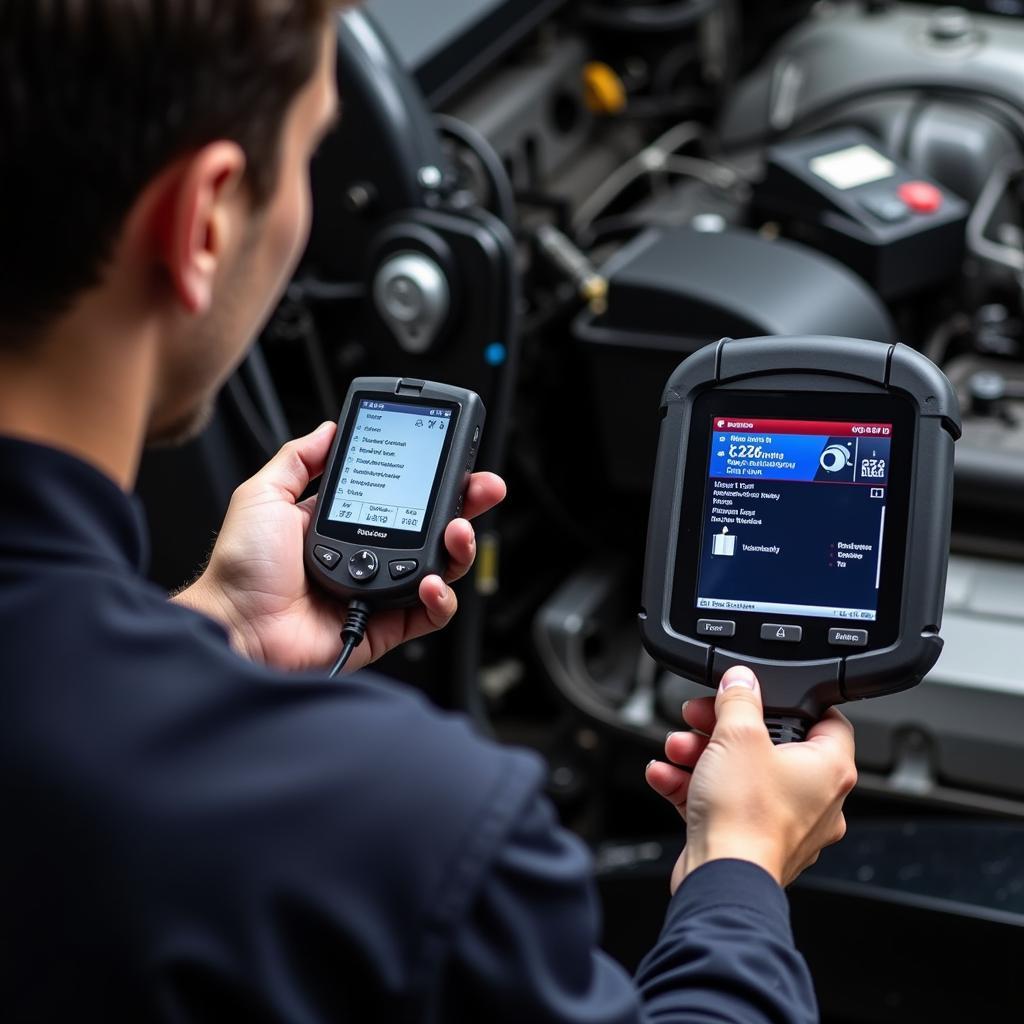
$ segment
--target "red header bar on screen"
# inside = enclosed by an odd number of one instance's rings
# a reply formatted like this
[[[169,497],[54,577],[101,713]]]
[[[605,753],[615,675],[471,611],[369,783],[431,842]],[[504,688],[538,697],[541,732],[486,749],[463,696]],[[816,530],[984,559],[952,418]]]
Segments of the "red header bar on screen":
[[[888,437],[892,437],[892,423],[884,423],[759,419],[748,419],[722,416],[713,418],[713,429],[736,433],[779,434],[798,434],[802,435]]]

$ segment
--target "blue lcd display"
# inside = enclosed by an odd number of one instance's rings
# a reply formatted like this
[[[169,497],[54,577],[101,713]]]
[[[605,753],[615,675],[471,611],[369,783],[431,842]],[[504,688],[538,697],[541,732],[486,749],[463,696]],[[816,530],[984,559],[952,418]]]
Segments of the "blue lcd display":
[[[699,609],[875,621],[883,560],[893,424],[798,420],[747,419],[719,416],[713,418],[704,513],[697,602]]]

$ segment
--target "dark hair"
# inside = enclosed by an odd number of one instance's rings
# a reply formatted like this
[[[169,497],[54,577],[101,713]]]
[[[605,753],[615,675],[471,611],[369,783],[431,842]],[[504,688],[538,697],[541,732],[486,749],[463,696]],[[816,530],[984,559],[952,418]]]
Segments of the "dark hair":
[[[99,283],[128,211],[151,180],[176,158],[220,138],[236,141],[248,156],[248,182],[255,205],[263,204],[276,186],[283,121],[293,98],[311,79],[320,59],[323,24],[332,0],[0,0],[0,345],[9,347],[31,336],[69,308],[78,293]]]

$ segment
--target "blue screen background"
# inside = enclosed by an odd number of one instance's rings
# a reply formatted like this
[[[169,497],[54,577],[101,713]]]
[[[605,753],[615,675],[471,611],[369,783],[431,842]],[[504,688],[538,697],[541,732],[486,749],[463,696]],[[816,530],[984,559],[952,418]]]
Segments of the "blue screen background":
[[[849,432],[830,434],[786,434],[714,430],[712,435],[699,575],[698,608],[872,620],[877,617],[881,540],[890,470],[891,437],[852,436]]]

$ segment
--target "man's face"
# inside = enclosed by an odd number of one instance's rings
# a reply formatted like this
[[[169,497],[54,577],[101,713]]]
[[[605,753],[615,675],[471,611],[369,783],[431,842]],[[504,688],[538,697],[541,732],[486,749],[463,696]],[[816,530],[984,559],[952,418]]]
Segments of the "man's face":
[[[178,337],[170,339],[164,353],[160,388],[150,426],[149,441],[155,444],[179,443],[194,437],[208,424],[220,389],[237,367],[276,306],[295,269],[308,240],[312,219],[312,202],[309,167],[318,146],[336,120],[338,108],[336,81],[336,37],[333,23],[325,28],[322,57],[316,73],[292,104],[283,127],[279,176],[275,191],[266,206],[254,211],[246,198],[239,201],[239,217],[244,220],[237,241],[219,269],[210,310],[199,321],[189,320]]]

